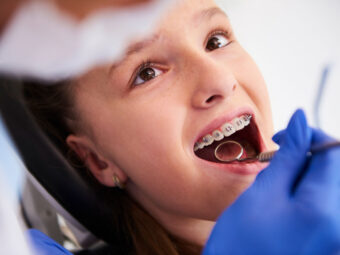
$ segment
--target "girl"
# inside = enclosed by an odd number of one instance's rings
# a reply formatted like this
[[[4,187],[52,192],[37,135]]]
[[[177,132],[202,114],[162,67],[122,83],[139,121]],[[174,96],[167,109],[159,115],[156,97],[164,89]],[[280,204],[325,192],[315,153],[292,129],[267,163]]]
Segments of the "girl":
[[[91,173],[87,177],[90,185],[96,185],[99,195],[106,196],[112,210],[112,234],[117,236],[117,243],[126,254],[199,254],[207,239],[217,218],[254,180],[256,176],[265,166],[261,163],[242,163],[224,164],[215,159],[214,150],[222,141],[233,140],[241,144],[245,150],[243,157],[274,148],[271,139],[273,130],[270,106],[265,83],[257,66],[237,41],[226,14],[211,0],[184,0],[178,2],[159,23],[154,35],[130,45],[124,58],[118,62],[98,67],[78,77],[48,87],[30,82],[25,89],[26,99],[39,124],[61,151],[79,171]]]

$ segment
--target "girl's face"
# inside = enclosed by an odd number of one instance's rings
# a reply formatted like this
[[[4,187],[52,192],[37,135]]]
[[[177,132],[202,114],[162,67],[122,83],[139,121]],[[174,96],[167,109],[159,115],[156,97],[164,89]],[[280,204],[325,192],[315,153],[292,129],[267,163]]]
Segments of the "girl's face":
[[[115,173],[126,185],[126,190],[157,219],[169,229],[178,223],[184,225],[188,222],[211,222],[252,183],[257,174],[265,166],[257,163],[239,164],[223,164],[210,161],[212,157],[212,149],[217,143],[194,152],[195,143],[202,141],[202,137],[218,129],[227,122],[231,122],[234,118],[247,114],[252,115],[251,122],[242,134],[233,138],[249,144],[247,151],[271,149],[272,123],[270,105],[264,81],[254,62],[236,40],[227,17],[212,0],[184,0],[178,2],[160,22],[154,35],[131,46],[125,58],[117,63],[95,69],[79,78],[75,90],[75,103],[79,116],[81,127],[78,133],[69,137],[67,142],[81,155],[93,155],[84,158],[92,172],[102,184],[114,187],[112,177]]]

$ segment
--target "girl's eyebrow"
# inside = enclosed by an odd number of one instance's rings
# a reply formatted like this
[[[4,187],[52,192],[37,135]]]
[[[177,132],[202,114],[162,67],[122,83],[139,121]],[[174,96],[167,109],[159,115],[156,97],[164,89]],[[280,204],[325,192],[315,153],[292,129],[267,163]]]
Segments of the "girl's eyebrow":
[[[203,22],[209,20],[214,16],[217,15],[221,15],[227,18],[228,18],[227,14],[218,7],[212,7],[203,10],[194,15],[193,19],[194,23],[198,25]]]
[[[137,53],[151,44],[159,38],[160,36],[159,34],[155,34],[150,37],[141,41],[139,41],[129,46],[126,52],[126,56],[129,56]]]
[[[125,56],[121,61],[113,63],[110,68],[108,72],[109,75],[111,75],[117,67],[129,58],[131,55],[136,54],[151,44],[158,39],[160,35],[159,34],[155,34],[150,37],[141,41],[139,41],[133,44],[128,47],[125,53]]]

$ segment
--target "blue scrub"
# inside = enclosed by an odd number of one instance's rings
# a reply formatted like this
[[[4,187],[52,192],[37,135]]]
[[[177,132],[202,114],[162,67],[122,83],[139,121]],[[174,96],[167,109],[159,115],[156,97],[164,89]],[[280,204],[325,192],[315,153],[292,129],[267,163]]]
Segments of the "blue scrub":
[[[63,247],[41,232],[35,229],[31,229],[27,231],[28,235],[32,245],[35,250],[37,251],[37,255],[72,255],[72,253],[71,253]]]

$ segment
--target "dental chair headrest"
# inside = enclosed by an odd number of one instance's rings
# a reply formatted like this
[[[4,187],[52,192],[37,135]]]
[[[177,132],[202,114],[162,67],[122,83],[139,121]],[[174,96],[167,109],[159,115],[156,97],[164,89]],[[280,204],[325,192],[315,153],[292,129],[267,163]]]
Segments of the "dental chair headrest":
[[[58,203],[71,217],[88,230],[99,239],[104,241],[112,246],[119,243],[119,235],[110,228],[108,223],[112,214],[106,200],[99,195],[84,179],[77,171],[71,167],[40,129],[27,109],[22,96],[22,86],[20,82],[14,79],[1,77],[0,82],[0,113],[7,127],[8,131],[30,174]]]

